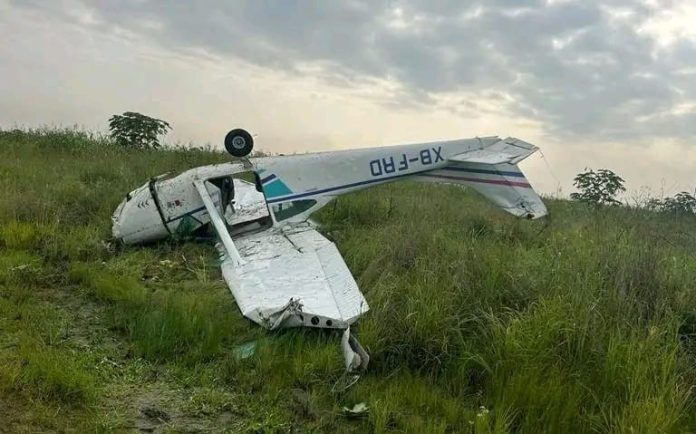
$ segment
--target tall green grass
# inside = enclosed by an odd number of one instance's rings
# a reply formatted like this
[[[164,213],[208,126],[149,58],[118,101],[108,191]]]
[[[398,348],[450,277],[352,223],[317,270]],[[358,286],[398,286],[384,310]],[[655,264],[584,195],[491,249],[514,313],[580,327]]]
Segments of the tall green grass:
[[[96,381],[94,373],[89,369],[89,361],[73,348],[62,345],[68,332],[69,325],[64,311],[37,297],[33,285],[26,282],[20,283],[7,279],[0,286],[0,367],[0,397],[5,393],[14,393],[34,399],[71,405],[79,405],[91,402],[96,393]]]
[[[57,412],[85,430],[128,429],[139,416],[137,405],[152,394],[167,396],[173,429],[186,429],[190,419],[216,430],[227,428],[233,432],[431,432],[435,433],[576,432],[687,432],[696,430],[696,218],[667,216],[633,208],[592,208],[562,200],[546,199],[551,215],[539,221],[522,221],[504,214],[469,190],[402,181],[342,197],[316,215],[325,235],[336,242],[372,308],[354,328],[372,358],[369,369],[355,386],[341,392],[342,370],[338,333],[318,330],[264,331],[242,319],[220,275],[215,250],[207,244],[168,242],[148,247],[118,248],[109,242],[111,213],[125,193],[155,174],[226,160],[225,155],[204,150],[126,151],[113,147],[107,139],[76,130],[0,131],[0,401],[14,402],[10,427],[28,426],[35,431],[68,429],[47,415]],[[341,408],[366,401],[370,412],[362,418],[346,418]],[[241,359],[236,347],[255,342],[255,355]],[[233,412],[234,423],[219,418]]]
[[[482,202],[464,211],[459,211],[474,203],[466,191],[405,183],[339,200],[337,206],[326,210],[321,219],[342,234],[340,245],[373,310],[360,324],[362,341],[373,355],[373,368],[385,375],[405,367],[432,380],[432,387],[473,406],[482,405],[496,415],[503,415],[507,429],[517,432],[591,432],[596,431],[677,432],[692,424],[694,355],[684,343],[694,338],[680,338],[679,327],[690,319],[695,305],[693,256],[696,222],[687,218],[679,222],[663,221],[659,215],[626,209],[589,210],[580,205],[549,199],[551,217],[544,222],[520,222],[504,217]],[[380,208],[381,193],[392,197],[391,209]],[[353,213],[362,215],[360,224],[343,226]],[[409,421],[395,428],[409,429]],[[452,420],[447,426],[462,426]]]
[[[230,341],[230,336],[241,333],[242,329],[237,329],[231,314],[235,308],[226,289],[219,285],[202,284],[192,288],[187,288],[181,284],[151,291],[132,277],[114,274],[106,268],[92,268],[84,263],[73,263],[68,271],[69,281],[82,286],[95,298],[110,305],[110,324],[112,328],[120,330],[133,341],[136,355],[158,362],[183,360],[192,364],[204,362],[220,354],[224,344]]]

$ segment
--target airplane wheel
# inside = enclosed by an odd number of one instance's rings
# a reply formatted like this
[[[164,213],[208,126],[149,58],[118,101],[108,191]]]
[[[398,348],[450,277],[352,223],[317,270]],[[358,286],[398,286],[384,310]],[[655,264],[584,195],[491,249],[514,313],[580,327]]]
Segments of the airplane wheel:
[[[253,146],[253,138],[250,133],[243,129],[232,129],[225,137],[224,144],[227,152],[236,157],[244,157],[251,153]]]

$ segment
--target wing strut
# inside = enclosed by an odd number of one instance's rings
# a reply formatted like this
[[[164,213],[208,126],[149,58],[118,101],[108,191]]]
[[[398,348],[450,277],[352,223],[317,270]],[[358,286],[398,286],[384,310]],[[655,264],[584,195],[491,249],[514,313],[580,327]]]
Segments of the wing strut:
[[[242,265],[244,262],[235,246],[231,237],[223,220],[213,202],[204,184],[204,182],[199,179],[195,179],[193,183],[198,191],[203,203],[207,210],[211,221],[228,255],[232,260],[235,265]]]

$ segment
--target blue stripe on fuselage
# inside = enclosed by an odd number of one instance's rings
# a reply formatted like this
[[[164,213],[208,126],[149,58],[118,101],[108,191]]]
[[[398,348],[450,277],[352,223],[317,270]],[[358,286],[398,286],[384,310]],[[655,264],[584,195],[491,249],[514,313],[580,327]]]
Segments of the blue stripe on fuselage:
[[[439,169],[433,168],[430,169],[409,173],[392,176],[366,180],[338,186],[292,195],[278,198],[270,199],[266,202],[270,203],[274,203],[297,199],[321,194],[334,191],[365,185],[391,180],[404,177],[417,175]]]
[[[264,184],[268,182],[274,180],[272,179],[276,179],[276,175],[274,174],[272,174],[267,177],[261,180],[261,183]]]

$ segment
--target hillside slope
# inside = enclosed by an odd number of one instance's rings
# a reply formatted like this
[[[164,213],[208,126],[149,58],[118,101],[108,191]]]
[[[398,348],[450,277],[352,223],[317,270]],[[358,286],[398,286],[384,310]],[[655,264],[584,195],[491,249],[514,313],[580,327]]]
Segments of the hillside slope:
[[[368,373],[346,392],[334,390],[343,373],[337,333],[317,330],[264,331],[242,318],[220,276],[215,251],[209,244],[167,242],[155,246],[121,248],[109,242],[111,213],[125,193],[156,174],[227,160],[226,155],[203,151],[126,152],[109,146],[103,140],[72,131],[0,132],[0,432],[52,431],[379,432],[696,432],[696,218],[674,218],[632,209],[591,209],[565,201],[548,200],[550,217],[532,222],[512,218],[462,188],[400,182],[340,198],[317,215],[324,233],[336,242],[371,305],[371,311],[359,322],[358,335],[372,357]],[[370,413],[364,418],[346,418],[340,409],[365,401]],[[240,360],[239,347],[255,341],[255,355]]]

